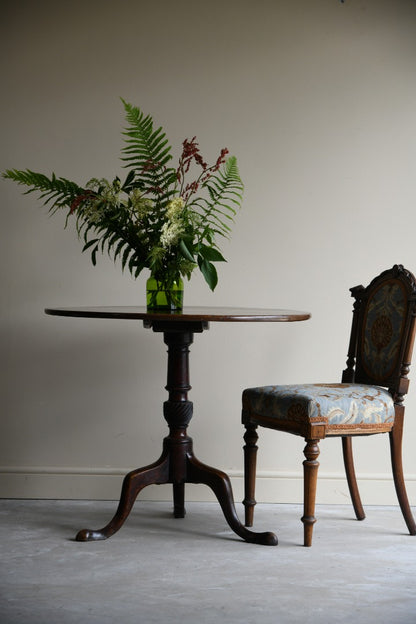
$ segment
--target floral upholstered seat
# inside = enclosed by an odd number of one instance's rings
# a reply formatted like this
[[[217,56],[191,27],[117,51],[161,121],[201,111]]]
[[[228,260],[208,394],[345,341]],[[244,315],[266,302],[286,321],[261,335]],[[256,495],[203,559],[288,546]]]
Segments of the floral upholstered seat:
[[[416,331],[416,278],[401,265],[395,265],[372,280],[366,289],[361,285],[350,290],[355,300],[347,363],[347,368],[343,371],[341,383],[271,385],[244,389],[242,397],[242,421],[246,429],[244,437],[245,471],[245,526],[252,526],[253,519],[257,445],[257,427],[261,426],[302,436],[306,440],[304,468],[304,545],[311,546],[314,517],[320,439],[341,436],[348,484],[357,520],[365,517],[356,481],[352,452],[352,436],[389,433],[394,482],[401,510],[410,533],[416,535],[416,526],[408,501],[403,474],[401,452],[404,412],[403,400],[409,385],[408,375]]]
[[[257,413],[275,420],[322,422],[332,427],[341,426],[372,425],[393,422],[395,413],[393,400],[391,395],[386,389],[366,384],[341,383],[339,384],[312,384],[269,386],[246,389],[243,394],[243,404],[253,413]]]

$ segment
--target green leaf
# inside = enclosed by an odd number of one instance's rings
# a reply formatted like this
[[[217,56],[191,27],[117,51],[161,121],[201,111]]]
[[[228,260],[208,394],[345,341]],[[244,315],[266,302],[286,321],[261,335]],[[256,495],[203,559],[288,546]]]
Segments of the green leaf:
[[[91,255],[91,258],[93,266],[96,266],[96,257],[98,249],[98,246],[94,248]]]
[[[119,241],[114,252],[113,253],[113,257],[115,261],[126,244],[126,241],[122,239],[122,240]]]
[[[198,264],[201,271],[208,285],[213,292],[218,282],[218,275],[215,267],[212,263],[207,260],[205,260],[202,256],[198,256]]]
[[[202,257],[206,260],[213,262],[217,262],[219,261],[226,262],[226,260],[222,255],[219,250],[213,247],[209,247],[204,245],[200,245],[199,248],[199,252]]]
[[[191,252],[182,238],[179,244],[179,248],[183,256],[188,260],[192,262],[196,262]]]
[[[135,171],[134,170],[130,170],[127,176],[122,188],[127,191],[128,191],[129,188],[134,179],[135,175]]]
[[[126,248],[123,253],[122,258],[122,270],[124,271],[128,258],[131,252],[132,251],[130,247],[126,247]]]
[[[82,250],[83,253],[85,251],[93,245],[99,242],[99,239],[96,238],[89,241],[85,244]]]

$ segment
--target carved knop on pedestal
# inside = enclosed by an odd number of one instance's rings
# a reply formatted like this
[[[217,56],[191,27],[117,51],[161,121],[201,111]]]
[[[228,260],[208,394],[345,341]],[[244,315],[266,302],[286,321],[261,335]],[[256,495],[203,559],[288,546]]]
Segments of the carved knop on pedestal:
[[[193,403],[190,401],[171,401],[169,400],[163,403],[163,411],[164,417],[170,427],[183,429],[187,428],[192,417],[193,413]]]

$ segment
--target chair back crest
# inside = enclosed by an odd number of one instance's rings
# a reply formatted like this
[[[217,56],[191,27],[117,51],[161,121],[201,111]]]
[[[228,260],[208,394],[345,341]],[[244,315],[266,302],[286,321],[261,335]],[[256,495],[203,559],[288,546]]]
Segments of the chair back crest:
[[[348,367],[343,376],[343,380],[382,386],[388,388],[393,396],[406,394],[408,385],[407,374],[410,366],[415,334],[416,306],[416,281],[414,276],[401,265],[396,265],[391,269],[383,272],[370,283],[367,288],[360,286],[351,289],[352,296],[355,298],[354,313],[349,355]]]

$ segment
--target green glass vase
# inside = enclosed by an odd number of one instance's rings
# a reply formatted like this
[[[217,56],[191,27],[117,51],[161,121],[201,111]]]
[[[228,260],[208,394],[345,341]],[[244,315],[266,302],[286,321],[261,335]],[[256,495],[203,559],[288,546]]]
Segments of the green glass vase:
[[[180,311],[183,307],[183,298],[184,292],[183,281],[180,277],[178,280],[167,282],[156,279],[154,276],[150,276],[146,283],[146,296],[147,310],[152,311]]]

